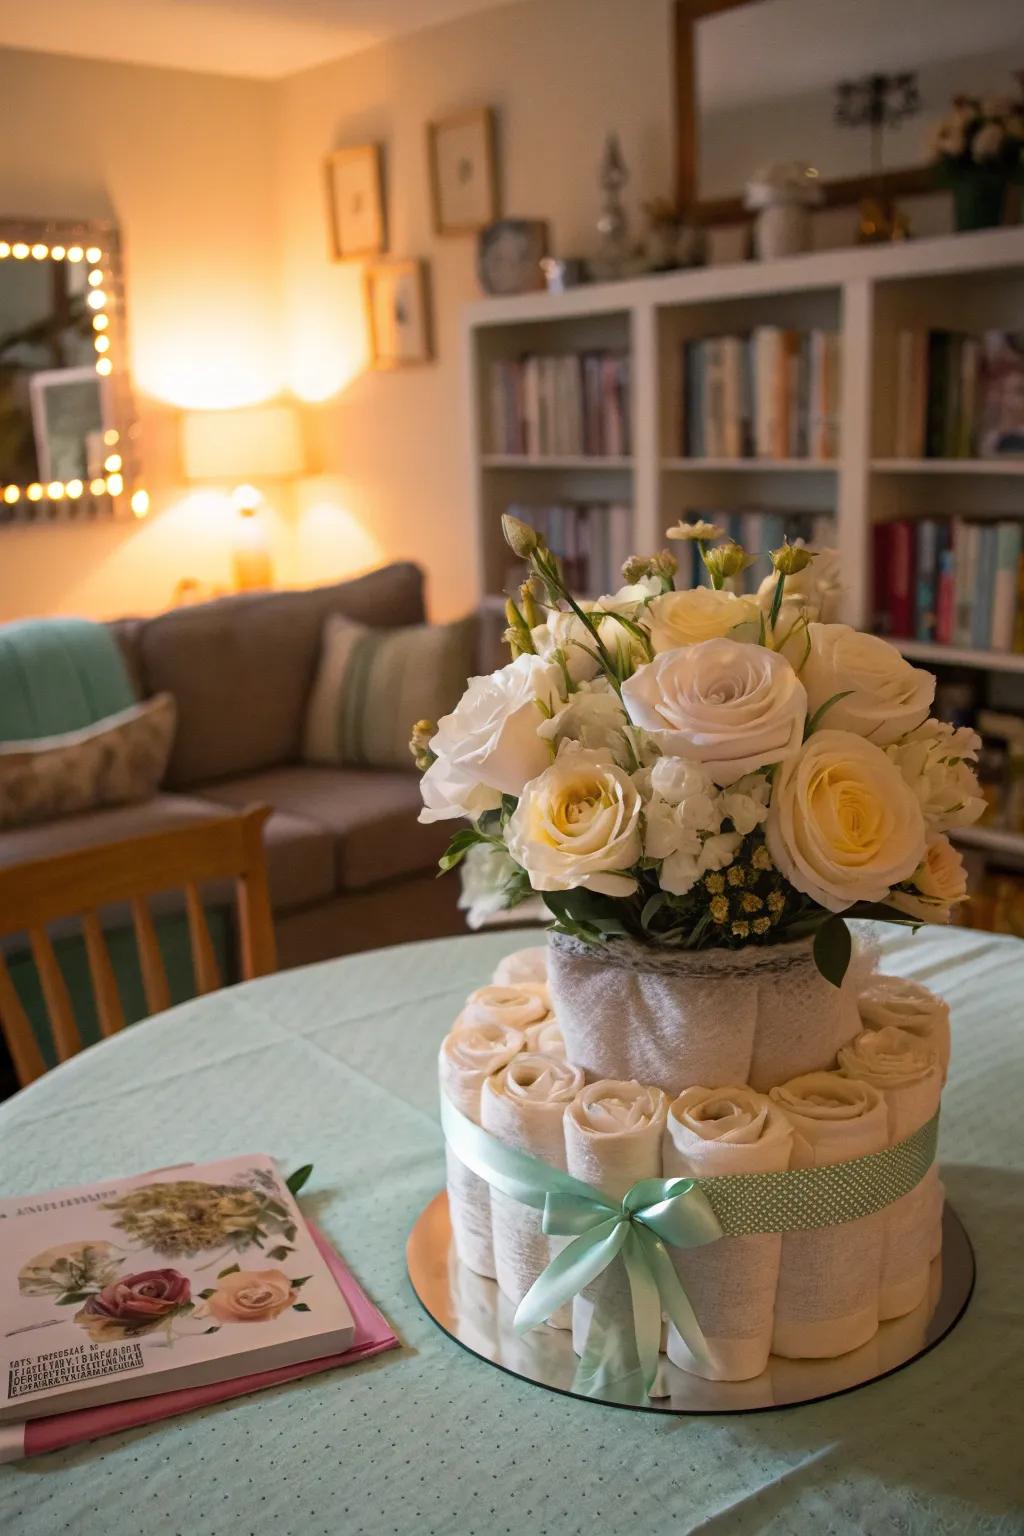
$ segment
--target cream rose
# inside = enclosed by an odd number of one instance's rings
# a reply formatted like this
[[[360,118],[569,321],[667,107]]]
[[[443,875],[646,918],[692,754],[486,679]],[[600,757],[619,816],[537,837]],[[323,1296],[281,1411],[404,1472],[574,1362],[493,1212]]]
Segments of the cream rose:
[[[925,852],[925,825],[918,802],[882,749],[849,732],[825,728],[812,734],[796,757],[783,763],[775,778],[766,829],[767,846],[775,864],[793,886],[830,911],[838,912],[859,901],[878,902],[888,897],[891,887],[913,875]]]
[[[948,922],[952,906],[967,898],[967,879],[961,855],[944,834],[929,834],[923,860],[912,876],[909,889],[894,890],[890,898],[890,904],[913,917],[932,922]]]
[[[809,621],[833,622],[838,618],[842,588],[839,551],[829,548],[814,551],[815,558],[802,570],[786,578],[782,611],[777,626],[784,634],[801,615]],[[778,576],[774,571],[760,583],[757,595],[759,605],[766,613],[773,602]]]
[[[557,667],[534,655],[523,655],[492,675],[473,678],[455,710],[442,718],[429,745],[438,758],[420,780],[424,807],[418,819],[424,823],[461,816],[474,817],[500,804],[501,793],[518,795],[527,781],[539,774],[550,760],[549,748],[537,733],[544,717],[538,699],[549,712],[561,702],[561,673]]]
[[[980,738],[973,730],[933,719],[926,719],[922,724],[886,748],[887,755],[896,765],[919,801],[927,823],[936,831],[973,824],[983,812],[986,804],[971,763],[976,760],[981,747]]]
[[[861,735],[884,747],[916,727],[927,717],[935,692],[935,674],[911,666],[890,643],[876,636],[859,632],[844,624],[811,623],[808,629],[809,650],[799,674],[807,693],[808,710],[811,715],[836,695],[844,693],[848,696],[835,699],[822,719],[829,729],[849,731]]]
[[[586,887],[613,897],[633,895],[638,882],[627,872],[641,855],[640,820],[642,806],[640,795],[630,776],[603,754],[569,746],[543,773],[525,786],[517,807],[507,826],[507,842],[512,857],[527,871],[534,890],[549,891]]]
[[[525,982],[512,985],[490,984],[474,990],[469,996],[453,1028],[458,1029],[468,1025],[499,1023],[520,1030],[547,1017],[550,1012],[550,999],[546,982],[534,983]]]
[[[216,1290],[205,1300],[205,1312],[224,1323],[262,1321],[273,1319],[296,1302],[299,1293],[281,1270],[271,1269],[262,1271],[241,1270],[220,1277]]]
[[[806,713],[806,692],[787,660],[761,646],[718,638],[663,653],[622,684],[622,700],[632,720],[647,731],[665,755],[702,761],[716,783],[726,785],[762,767],[782,761],[799,750]]]
[[[686,590],[669,592],[655,598],[649,605],[647,623],[653,650],[657,654],[676,648],[727,635],[735,627],[745,622],[758,623],[760,611],[755,598],[738,596],[731,592],[702,586]]]

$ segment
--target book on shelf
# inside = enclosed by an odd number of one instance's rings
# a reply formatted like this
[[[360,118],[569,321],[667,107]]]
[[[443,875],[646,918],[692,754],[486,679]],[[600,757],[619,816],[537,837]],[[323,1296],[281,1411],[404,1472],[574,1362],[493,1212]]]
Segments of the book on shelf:
[[[47,1193],[0,1200],[3,1284],[0,1314],[0,1456],[33,1453],[32,1434],[47,1448],[157,1418],[392,1347],[395,1337],[321,1236],[309,1227],[273,1160],[263,1153],[203,1164],[189,1164]]]
[[[895,455],[900,458],[964,459],[1024,455],[1024,333],[990,330],[978,335],[943,329],[903,329],[898,333],[896,350]]]
[[[562,355],[529,354],[521,358],[491,361],[489,375],[490,452],[528,458],[587,457],[627,457],[631,451],[630,359],[626,352],[592,351]]]
[[[972,650],[1024,651],[1024,524],[1017,520],[920,517],[875,524],[872,531],[874,629],[881,634]]]
[[[539,532],[553,553],[562,561],[568,585],[579,596],[593,598],[612,593],[622,585],[622,567],[632,553],[632,508],[622,503],[590,503],[564,502],[552,505],[509,505],[506,510]],[[524,578],[524,568],[516,566],[506,573],[506,587],[512,591]]]
[[[682,387],[680,391],[680,450],[688,458],[760,459],[835,459],[838,445],[840,339],[838,333],[819,329],[804,333],[766,324],[748,333],[689,339],[682,344]]]

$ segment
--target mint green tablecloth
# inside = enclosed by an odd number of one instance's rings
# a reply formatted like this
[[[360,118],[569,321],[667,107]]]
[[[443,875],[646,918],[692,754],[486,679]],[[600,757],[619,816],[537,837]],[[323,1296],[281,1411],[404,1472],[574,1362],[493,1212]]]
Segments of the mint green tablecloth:
[[[492,1369],[450,1342],[421,1312],[404,1274],[404,1237],[443,1177],[435,1082],[436,1047],[469,988],[486,980],[498,956],[524,941],[514,933],[403,947],[290,972],[178,1008],[90,1050],[0,1108],[0,1192],[28,1192],[184,1160],[266,1149],[288,1169],[311,1159],[316,1171],[303,1199],[400,1332],[406,1349],[366,1364],[0,1471],[0,1529],[8,1536],[164,1536],[381,1536],[385,1533],[588,1533],[773,1532],[935,1536],[1024,1530],[1021,1397],[1024,1312],[1021,1269],[1024,1168],[1022,1037],[1024,949],[1017,941],[967,933],[923,933],[890,941],[885,966],[930,983],[954,1008],[954,1061],[944,1104],[940,1150],[948,1189],[976,1244],[980,1278],[968,1315],[949,1339],[912,1367],[854,1394],[805,1408],[725,1418],[657,1418],[558,1397]]]

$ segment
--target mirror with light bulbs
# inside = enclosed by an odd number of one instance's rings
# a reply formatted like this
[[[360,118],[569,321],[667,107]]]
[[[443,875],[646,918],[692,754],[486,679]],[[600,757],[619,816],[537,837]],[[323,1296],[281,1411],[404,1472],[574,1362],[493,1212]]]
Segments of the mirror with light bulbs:
[[[103,223],[39,222],[0,218],[0,527],[27,523],[81,521],[146,514],[149,499],[138,483],[135,457],[136,427],[126,355],[123,283],[117,229]]]

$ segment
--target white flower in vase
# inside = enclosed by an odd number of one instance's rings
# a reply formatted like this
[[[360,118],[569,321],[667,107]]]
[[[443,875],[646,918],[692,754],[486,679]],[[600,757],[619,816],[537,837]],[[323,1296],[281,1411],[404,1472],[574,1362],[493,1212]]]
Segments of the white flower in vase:
[[[506,830],[510,856],[526,871],[536,891],[558,891],[583,887],[615,898],[633,895],[638,883],[628,872],[641,856],[641,797],[631,777],[604,753],[566,745],[548,769],[526,785]]]
[[[665,593],[652,599],[648,612],[648,626],[654,654],[724,636],[741,624],[758,622],[760,609],[754,597],[738,596],[730,591],[701,586],[694,588]]]
[[[970,825],[983,814],[986,806],[973,766],[981,749],[981,739],[973,730],[930,718],[886,748],[887,755],[896,765],[919,801],[927,823],[935,832]]]
[[[808,621],[833,622],[838,618],[842,588],[839,552],[829,547],[813,551],[815,557],[806,567],[786,577],[782,608],[777,627],[783,634],[801,617]],[[774,597],[778,578],[773,570],[760,584],[757,595],[758,604],[767,613]]]
[[[967,898],[966,873],[961,855],[944,834],[936,833],[928,836],[924,858],[909,883],[909,888],[894,889],[889,900],[893,907],[923,921],[945,923],[949,921],[952,907]]]
[[[807,633],[809,648],[799,674],[807,693],[808,710],[811,715],[829,703],[824,721],[830,729],[851,731],[885,747],[925,721],[934,698],[936,680],[933,673],[912,666],[888,641],[841,624],[810,623]]]
[[[548,741],[555,752],[566,742],[574,742],[586,749],[605,752],[610,755],[619,766],[629,770],[639,762],[644,751],[640,732],[632,725],[619,697],[606,678],[600,677],[589,683],[584,683],[554,715],[540,724],[539,734],[543,740]]]

